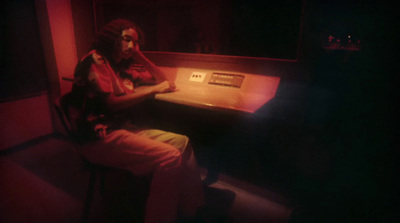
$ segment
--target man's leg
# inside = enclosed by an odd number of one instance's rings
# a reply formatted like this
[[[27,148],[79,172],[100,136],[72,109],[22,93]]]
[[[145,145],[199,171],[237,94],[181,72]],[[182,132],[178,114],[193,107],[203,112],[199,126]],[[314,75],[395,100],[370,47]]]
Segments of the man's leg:
[[[146,137],[135,134],[125,130],[116,130],[97,142],[92,143],[82,150],[82,154],[92,162],[112,167],[130,170],[134,174],[147,174],[154,173],[150,187],[150,192],[146,206],[145,223],[169,223],[175,221],[177,213],[181,187],[182,183],[182,171],[181,152],[171,145],[153,140]]]
[[[181,189],[181,194],[179,204],[181,215],[185,217],[194,217],[198,208],[204,205],[205,201],[205,198],[200,174],[200,170],[197,164],[196,158],[192,147],[187,136],[165,131],[153,129],[148,129],[142,130],[136,132],[137,134],[145,136],[154,140],[159,141],[170,144],[179,150],[182,154],[183,177],[182,182]]]

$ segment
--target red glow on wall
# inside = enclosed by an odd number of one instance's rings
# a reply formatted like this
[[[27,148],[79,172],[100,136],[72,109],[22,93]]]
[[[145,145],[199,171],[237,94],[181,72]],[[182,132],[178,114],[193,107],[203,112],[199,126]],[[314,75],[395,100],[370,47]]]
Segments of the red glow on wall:
[[[50,26],[57,66],[59,79],[62,77],[71,77],[73,74],[75,66],[78,60],[77,57],[73,23],[70,1],[66,0],[52,1],[48,0],[47,4]],[[61,85],[61,94],[64,94],[70,90],[69,85],[67,86]],[[61,79],[59,83],[62,83]]]
[[[37,137],[46,135],[52,132],[52,126],[49,120],[50,114],[48,103],[47,93],[40,96],[10,102],[0,103],[0,126],[3,126],[0,129],[0,150],[14,146],[23,142],[31,140]]]

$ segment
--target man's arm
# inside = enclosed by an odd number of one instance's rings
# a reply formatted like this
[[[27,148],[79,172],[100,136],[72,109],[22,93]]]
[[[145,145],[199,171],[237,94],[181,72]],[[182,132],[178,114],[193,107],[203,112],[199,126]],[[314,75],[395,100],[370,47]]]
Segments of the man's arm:
[[[135,49],[134,52],[133,56],[134,60],[138,62],[144,66],[154,77],[156,79],[156,83],[160,83],[167,80],[166,76],[163,71],[162,71],[152,62],[146,57],[143,54],[139,49]]]
[[[175,90],[175,86],[173,82],[166,81],[165,78],[162,82],[163,73],[152,63],[142,54],[138,52],[138,57],[142,58],[141,62],[145,62],[144,66],[146,65],[152,69],[152,72],[157,74],[160,78],[159,77],[160,82],[154,85],[141,86],[134,89],[133,93],[120,95],[114,93],[119,92],[110,90],[113,88],[111,83],[107,81],[99,81],[103,79],[106,80],[111,77],[115,75],[111,68],[106,62],[100,54],[93,53],[92,57],[94,63],[91,68],[91,72],[89,75],[97,85],[101,92],[103,92],[104,97],[103,99],[106,106],[110,111],[117,111],[131,107],[147,99],[152,97],[158,93],[164,93],[169,92]]]
[[[105,100],[107,107],[112,111],[117,111],[129,108],[147,99],[152,98],[155,94],[160,93],[164,93],[172,91],[176,88],[173,83],[168,81],[164,81],[160,83],[155,85],[137,87],[134,92],[130,94],[122,95],[117,96],[112,93],[107,93]]]

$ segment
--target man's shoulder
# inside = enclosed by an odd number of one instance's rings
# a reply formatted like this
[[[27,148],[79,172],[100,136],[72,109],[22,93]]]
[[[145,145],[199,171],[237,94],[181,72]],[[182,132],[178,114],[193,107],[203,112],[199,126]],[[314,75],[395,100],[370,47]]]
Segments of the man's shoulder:
[[[107,63],[103,55],[99,52],[95,50],[92,50],[83,57],[82,58],[78,64],[76,65],[74,73],[75,83],[79,85],[80,86],[85,86],[87,83],[88,78],[89,80],[93,78],[92,76],[91,78],[91,69],[94,64],[97,68],[98,66],[95,65],[106,65]]]
[[[102,53],[96,50],[91,50],[89,53],[84,56],[81,60],[81,62],[86,61],[90,61],[95,64],[101,65],[106,64],[106,60]]]
[[[91,54],[94,63],[96,64],[100,64],[101,65],[106,63],[104,56],[99,52],[95,50],[93,50],[92,52],[92,56]]]

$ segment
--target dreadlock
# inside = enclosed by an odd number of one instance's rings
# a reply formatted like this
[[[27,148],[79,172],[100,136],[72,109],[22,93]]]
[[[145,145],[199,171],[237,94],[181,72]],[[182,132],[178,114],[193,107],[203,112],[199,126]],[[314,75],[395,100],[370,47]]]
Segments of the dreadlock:
[[[111,56],[114,52],[114,48],[116,43],[121,36],[123,30],[131,28],[135,30],[138,33],[139,39],[138,41],[140,45],[144,44],[144,35],[141,29],[131,21],[123,19],[117,19],[112,21],[107,24],[98,32],[95,40],[91,48],[92,49],[98,50],[103,53],[105,57],[110,60],[112,59]]]

